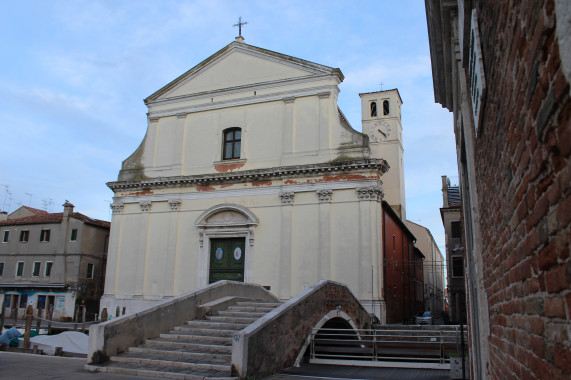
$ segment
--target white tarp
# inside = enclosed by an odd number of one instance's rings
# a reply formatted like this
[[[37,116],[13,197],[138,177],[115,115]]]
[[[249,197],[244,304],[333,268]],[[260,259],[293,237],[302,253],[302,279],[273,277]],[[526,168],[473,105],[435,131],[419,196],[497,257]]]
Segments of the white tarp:
[[[73,353],[86,354],[88,353],[88,344],[89,336],[83,333],[75,331],[69,331],[54,335],[40,335],[30,338],[30,348],[38,344],[38,348],[43,350],[46,355],[54,355],[56,347],[62,347],[64,352],[69,352]]]

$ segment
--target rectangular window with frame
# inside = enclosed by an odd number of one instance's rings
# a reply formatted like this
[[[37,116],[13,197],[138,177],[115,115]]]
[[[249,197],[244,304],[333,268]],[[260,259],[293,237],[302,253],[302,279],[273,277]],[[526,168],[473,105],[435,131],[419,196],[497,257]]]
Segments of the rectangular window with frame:
[[[463,256],[452,256],[452,277],[463,277],[464,275],[464,261]]]
[[[38,277],[40,275],[41,263],[42,262],[34,262],[33,267],[32,276],[34,277]]]
[[[44,275],[45,277],[49,277],[51,276],[51,272],[53,264],[53,262],[49,261],[47,262],[46,262]]]
[[[3,276],[4,266],[4,262],[0,262],[0,277]]]
[[[29,230],[22,230],[20,234],[20,242],[28,242],[29,236]]]
[[[87,264],[87,269],[86,278],[89,279],[93,279],[94,277],[94,264],[90,263]]]
[[[10,232],[9,230],[5,230],[3,234],[3,239],[2,241],[3,243],[7,243],[9,240],[9,232]]]
[[[50,238],[50,230],[48,229],[42,229],[40,235],[40,241],[43,242],[49,242]]]
[[[18,263],[17,261],[16,272],[16,277],[21,277],[23,276],[24,266],[24,262],[20,261]]]
[[[224,132],[223,160],[236,159],[240,159],[241,143],[241,128],[232,128],[225,131]]]
[[[77,234],[78,230],[76,229],[72,229],[71,232],[70,241],[75,242],[73,241],[77,241]]]
[[[451,224],[451,238],[458,239],[461,237],[461,226],[460,221],[452,221]]]

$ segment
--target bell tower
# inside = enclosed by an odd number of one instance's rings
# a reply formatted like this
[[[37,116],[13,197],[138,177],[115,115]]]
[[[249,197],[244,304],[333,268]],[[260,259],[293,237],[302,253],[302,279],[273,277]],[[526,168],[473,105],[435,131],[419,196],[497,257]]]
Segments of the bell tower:
[[[401,220],[406,221],[405,189],[404,184],[403,146],[402,137],[401,110],[402,100],[397,89],[382,91],[359,94],[361,98],[362,112],[362,131],[369,136],[369,144],[372,158],[383,158],[389,163],[390,169],[382,178],[385,195],[384,199],[390,204]]]

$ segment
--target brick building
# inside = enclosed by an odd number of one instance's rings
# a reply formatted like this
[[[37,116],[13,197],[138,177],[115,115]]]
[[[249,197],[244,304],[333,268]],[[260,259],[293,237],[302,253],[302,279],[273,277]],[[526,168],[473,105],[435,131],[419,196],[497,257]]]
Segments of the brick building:
[[[383,296],[385,300],[386,316],[386,323],[408,323],[412,317],[425,310],[423,293],[424,283],[423,262],[425,257],[421,251],[413,245],[417,239],[388,203],[383,201],[382,225],[383,229],[383,250],[384,254],[383,273],[384,280],[383,287]]]
[[[571,60],[571,2],[547,0],[527,1],[425,0],[434,83],[435,101],[453,113],[462,196],[471,353],[473,378],[561,379],[571,377],[570,323],[571,307],[570,273],[571,189],[571,109],[570,94]]]

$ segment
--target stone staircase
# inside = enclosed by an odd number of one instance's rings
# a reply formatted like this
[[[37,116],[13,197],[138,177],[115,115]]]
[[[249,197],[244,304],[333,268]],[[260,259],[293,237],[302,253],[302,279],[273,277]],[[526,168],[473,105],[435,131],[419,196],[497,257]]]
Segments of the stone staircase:
[[[206,316],[204,320],[188,320],[185,325],[175,327],[172,331],[162,334],[157,338],[149,339],[143,345],[129,348],[127,352],[111,357],[109,361],[101,365],[85,365],[86,369],[91,371],[123,374],[161,378],[184,379],[231,379],[231,360],[233,333],[241,330],[281,304],[271,303],[253,299],[248,301],[239,302],[225,310],[219,311],[216,315]]]

